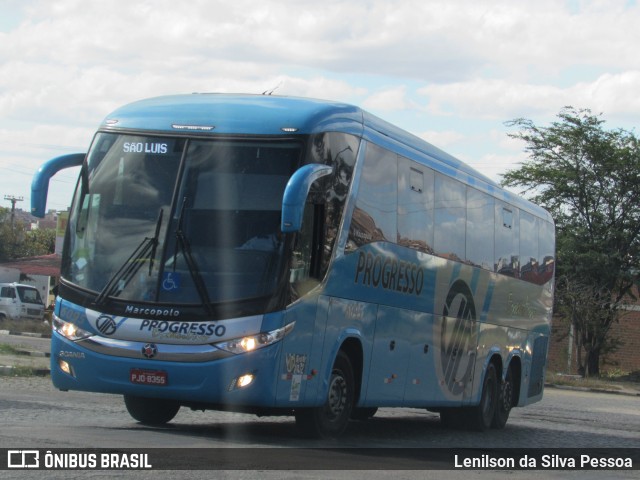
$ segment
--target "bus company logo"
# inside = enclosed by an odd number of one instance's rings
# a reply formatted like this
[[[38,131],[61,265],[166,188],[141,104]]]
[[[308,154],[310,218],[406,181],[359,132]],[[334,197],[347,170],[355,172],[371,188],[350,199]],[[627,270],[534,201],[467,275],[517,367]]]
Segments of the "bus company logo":
[[[443,316],[441,328],[441,365],[444,382],[451,393],[455,395],[461,394],[464,390],[466,382],[471,378],[475,350],[474,348],[476,336],[475,326],[476,322],[476,310],[472,292],[466,283],[458,278],[451,286],[447,296],[443,310]]]
[[[142,353],[144,357],[149,359],[153,358],[157,355],[158,351],[157,347],[155,344],[149,343],[142,347]]]
[[[7,467],[10,469],[27,469],[32,468],[37,470],[40,466],[40,454],[39,450],[8,450],[7,455]]]
[[[113,335],[116,331],[117,327],[115,320],[111,317],[106,315],[101,315],[96,321],[96,327],[100,333],[105,334],[103,335],[109,336]]]

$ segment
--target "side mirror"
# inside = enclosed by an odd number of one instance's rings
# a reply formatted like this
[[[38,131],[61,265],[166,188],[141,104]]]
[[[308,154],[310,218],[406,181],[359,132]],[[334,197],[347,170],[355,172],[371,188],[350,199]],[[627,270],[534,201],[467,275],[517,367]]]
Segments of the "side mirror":
[[[286,233],[296,232],[301,230],[305,203],[311,186],[316,180],[333,173],[333,167],[320,164],[310,164],[302,167],[295,172],[289,180],[285,188],[283,199],[281,225],[281,232]]]
[[[40,218],[44,217],[49,184],[49,180],[59,171],[63,169],[82,165],[86,154],[82,153],[76,153],[57,157],[43,164],[38,170],[34,176],[31,187],[31,214]]]

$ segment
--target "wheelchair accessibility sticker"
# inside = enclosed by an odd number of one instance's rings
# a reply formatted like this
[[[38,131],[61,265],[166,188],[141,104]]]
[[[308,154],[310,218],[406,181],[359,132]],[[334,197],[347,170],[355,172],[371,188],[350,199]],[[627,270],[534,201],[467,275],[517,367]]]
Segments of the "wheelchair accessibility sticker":
[[[164,272],[163,276],[162,287],[163,290],[166,291],[178,290],[180,287],[180,274],[173,272]]]

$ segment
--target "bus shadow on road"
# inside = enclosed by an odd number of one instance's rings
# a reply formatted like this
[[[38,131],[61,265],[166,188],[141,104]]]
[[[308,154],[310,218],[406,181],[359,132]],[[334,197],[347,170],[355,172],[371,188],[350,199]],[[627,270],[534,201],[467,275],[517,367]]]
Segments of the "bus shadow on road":
[[[352,421],[344,434],[338,439],[316,439],[304,437],[297,429],[293,417],[255,417],[240,414],[238,421],[231,421],[227,418],[220,422],[212,422],[204,416],[215,415],[210,413],[200,414],[201,423],[185,422],[179,415],[173,422],[161,427],[152,427],[136,424],[135,429],[145,429],[157,433],[193,437],[237,444],[236,446],[261,444],[260,445],[284,447],[307,447],[312,448],[341,446],[348,447],[367,445],[369,447],[386,447],[396,444],[410,445],[414,443],[416,447],[438,447],[443,435],[447,437],[464,435],[477,436],[477,432],[464,432],[447,429],[441,424],[438,414],[416,411],[415,415],[382,414],[365,421]]]

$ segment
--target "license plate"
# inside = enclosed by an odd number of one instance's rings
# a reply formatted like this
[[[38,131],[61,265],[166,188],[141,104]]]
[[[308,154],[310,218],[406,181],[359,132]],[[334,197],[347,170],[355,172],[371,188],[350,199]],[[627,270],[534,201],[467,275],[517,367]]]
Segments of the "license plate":
[[[168,377],[167,372],[163,371],[156,370],[130,369],[130,382],[137,384],[149,385],[162,386],[166,386],[168,383]]]

